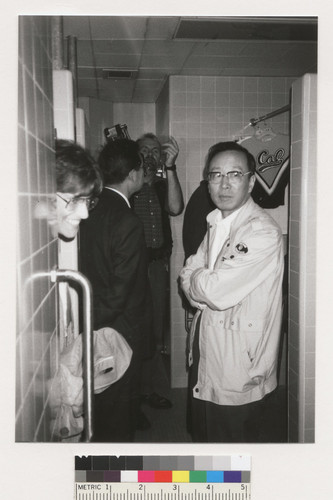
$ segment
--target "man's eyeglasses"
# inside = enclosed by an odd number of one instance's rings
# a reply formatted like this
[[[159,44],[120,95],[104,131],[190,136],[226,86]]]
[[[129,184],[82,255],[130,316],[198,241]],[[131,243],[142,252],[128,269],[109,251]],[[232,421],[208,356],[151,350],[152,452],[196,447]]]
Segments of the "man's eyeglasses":
[[[85,203],[86,206],[89,211],[93,209],[97,205],[98,201],[98,198],[94,197],[74,196],[74,197],[70,199],[66,199],[58,193],[56,195],[66,203],[65,208],[68,209],[74,209],[78,204]]]
[[[228,180],[230,184],[236,184],[240,182],[245,175],[252,175],[252,172],[245,172],[245,173],[238,171],[234,170],[236,171],[230,171],[225,174],[222,174],[222,173],[218,171],[212,171],[207,173],[208,181],[212,184],[219,184],[225,176]]]

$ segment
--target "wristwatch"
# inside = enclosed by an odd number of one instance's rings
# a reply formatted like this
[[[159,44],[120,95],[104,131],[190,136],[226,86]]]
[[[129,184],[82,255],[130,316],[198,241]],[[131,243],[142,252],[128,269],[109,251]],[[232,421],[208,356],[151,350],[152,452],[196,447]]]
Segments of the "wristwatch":
[[[165,170],[174,171],[176,170],[176,164],[171,165],[173,166],[165,166]]]

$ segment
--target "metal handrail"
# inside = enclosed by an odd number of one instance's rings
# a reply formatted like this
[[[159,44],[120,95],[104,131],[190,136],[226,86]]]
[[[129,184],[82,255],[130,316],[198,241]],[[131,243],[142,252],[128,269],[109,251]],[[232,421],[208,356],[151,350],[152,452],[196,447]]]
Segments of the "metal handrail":
[[[92,289],[89,280],[80,272],[73,270],[69,270],[53,269],[49,274],[53,283],[73,280],[80,285],[83,291],[83,331],[82,335],[83,355],[83,378],[84,384],[83,388],[84,394],[84,420],[85,424],[84,428],[85,440],[87,443],[91,440],[93,433],[93,396],[94,392],[93,361],[93,332],[92,309]]]

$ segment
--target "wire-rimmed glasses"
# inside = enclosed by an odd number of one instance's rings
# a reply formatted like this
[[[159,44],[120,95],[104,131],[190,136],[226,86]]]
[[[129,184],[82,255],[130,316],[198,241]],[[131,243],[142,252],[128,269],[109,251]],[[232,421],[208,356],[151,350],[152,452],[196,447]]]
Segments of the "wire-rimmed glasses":
[[[75,196],[69,199],[67,199],[62,196],[58,193],[56,195],[66,203],[65,208],[67,209],[71,209],[73,210],[78,204],[85,203],[86,206],[89,211],[93,209],[97,205],[98,201],[98,198],[90,196],[84,197],[86,196]]]
[[[208,180],[211,184],[219,184],[225,176],[226,179],[227,178],[229,183],[232,184],[236,184],[240,182],[243,178],[246,175],[250,175],[254,174],[251,171],[243,173],[244,172],[233,170],[235,171],[230,171],[225,174],[224,174],[219,171],[214,171],[208,172],[207,176]]]

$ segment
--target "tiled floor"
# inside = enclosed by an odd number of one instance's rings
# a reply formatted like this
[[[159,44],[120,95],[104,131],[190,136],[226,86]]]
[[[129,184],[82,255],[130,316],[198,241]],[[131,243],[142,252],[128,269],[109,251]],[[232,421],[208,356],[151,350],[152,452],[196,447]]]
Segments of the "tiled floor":
[[[170,409],[157,410],[145,405],[141,406],[143,411],[151,423],[151,429],[144,431],[137,431],[135,442],[152,443],[156,442],[161,443],[192,442],[191,437],[187,432],[186,427],[186,409],[187,389],[183,389],[172,389],[168,395],[172,401],[173,407]]]

